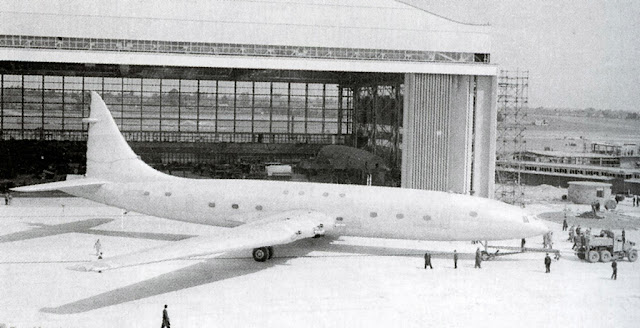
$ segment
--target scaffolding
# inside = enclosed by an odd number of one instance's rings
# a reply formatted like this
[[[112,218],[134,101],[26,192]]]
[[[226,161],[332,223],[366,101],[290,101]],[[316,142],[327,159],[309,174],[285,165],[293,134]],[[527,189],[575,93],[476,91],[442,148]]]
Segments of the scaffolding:
[[[498,82],[498,104],[497,141],[497,161],[496,165],[500,168],[497,172],[496,198],[504,202],[515,205],[524,206],[524,188],[521,182],[520,174],[522,167],[521,157],[525,149],[526,144],[524,138],[525,127],[522,120],[526,115],[525,110],[528,104],[528,87],[529,75],[528,71],[517,71],[501,71]]]

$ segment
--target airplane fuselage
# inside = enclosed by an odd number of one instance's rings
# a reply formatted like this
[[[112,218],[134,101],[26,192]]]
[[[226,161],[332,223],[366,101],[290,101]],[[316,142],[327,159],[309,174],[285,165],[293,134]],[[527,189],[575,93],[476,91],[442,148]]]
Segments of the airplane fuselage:
[[[383,187],[257,180],[224,180],[188,179],[165,175],[160,179],[147,182],[110,182],[98,188],[84,188],[70,192],[75,195],[128,210],[179,221],[226,227],[232,227],[248,223],[267,214],[302,209],[314,210],[336,218],[336,227],[328,234],[369,237],[434,240],[496,240],[518,238],[524,235],[539,235],[542,229],[537,220],[518,208],[494,200],[442,192]]]

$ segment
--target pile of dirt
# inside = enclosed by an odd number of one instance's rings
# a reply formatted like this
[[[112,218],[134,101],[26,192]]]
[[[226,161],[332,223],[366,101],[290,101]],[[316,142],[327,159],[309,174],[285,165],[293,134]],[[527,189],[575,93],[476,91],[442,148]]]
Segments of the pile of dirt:
[[[595,215],[593,211],[587,211],[575,216],[579,218],[596,219],[604,219],[604,216],[596,213]]]
[[[527,202],[553,201],[562,201],[562,196],[567,194],[567,189],[565,188],[554,187],[554,186],[543,184],[544,185],[532,186],[524,186],[524,195]]]
[[[593,216],[593,211],[588,211],[576,216],[565,216],[565,212],[559,211],[557,212],[549,212],[541,213],[537,215],[541,219],[560,224],[562,224],[563,220],[567,220],[569,226],[574,225],[581,225],[584,227],[590,226],[597,227],[596,231],[600,229],[619,230],[623,229],[632,230],[640,230],[640,221],[636,218],[612,211],[604,213],[602,212],[597,212],[600,217],[596,220]]]

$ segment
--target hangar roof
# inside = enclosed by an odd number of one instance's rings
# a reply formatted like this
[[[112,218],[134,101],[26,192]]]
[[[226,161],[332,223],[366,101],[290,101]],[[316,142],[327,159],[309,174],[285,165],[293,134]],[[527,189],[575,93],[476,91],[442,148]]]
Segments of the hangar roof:
[[[97,1],[75,0],[7,0],[0,2],[0,35],[16,35],[85,38],[97,38],[250,44],[334,48],[351,48],[428,51],[489,54],[490,50],[490,26],[465,24],[392,0],[152,0],[109,0]]]

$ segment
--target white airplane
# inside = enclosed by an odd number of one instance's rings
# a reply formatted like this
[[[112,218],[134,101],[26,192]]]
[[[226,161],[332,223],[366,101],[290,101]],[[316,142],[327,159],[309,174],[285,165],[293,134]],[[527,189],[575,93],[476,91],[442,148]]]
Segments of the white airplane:
[[[274,255],[273,246],[288,244],[301,239],[322,236],[353,236],[443,241],[466,240],[501,240],[531,237],[545,233],[549,230],[541,221],[518,208],[495,200],[444,192],[384,187],[279,181],[190,179],[171,176],[155,170],[143,162],[131,149],[121,134],[106,105],[97,93],[92,92],[90,116],[82,121],[89,123],[86,173],[84,177],[64,181],[14,188],[22,192],[58,190],[80,197],[127,210],[179,221],[225,227],[229,228],[213,235],[200,236],[137,252],[108,258],[77,266],[76,270],[100,272],[112,269],[162,261],[220,254],[236,250],[253,250],[252,254],[255,261],[266,261]]]

